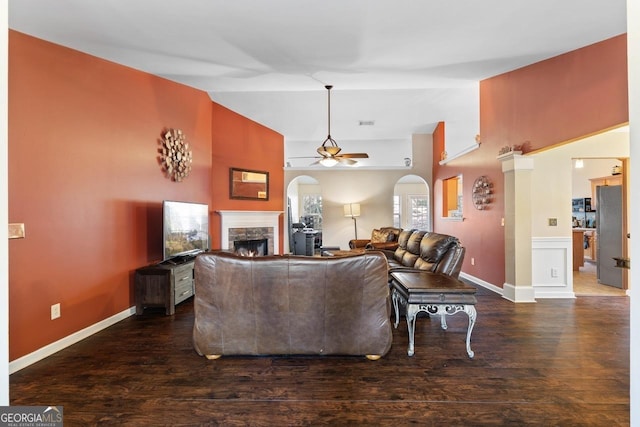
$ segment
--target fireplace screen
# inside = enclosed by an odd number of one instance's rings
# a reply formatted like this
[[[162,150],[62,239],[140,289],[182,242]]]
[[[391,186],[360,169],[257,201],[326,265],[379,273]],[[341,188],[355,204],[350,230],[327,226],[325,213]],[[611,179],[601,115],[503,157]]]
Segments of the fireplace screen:
[[[234,251],[238,254],[245,256],[263,256],[267,255],[268,251],[268,239],[254,239],[250,240],[238,240],[234,241]]]

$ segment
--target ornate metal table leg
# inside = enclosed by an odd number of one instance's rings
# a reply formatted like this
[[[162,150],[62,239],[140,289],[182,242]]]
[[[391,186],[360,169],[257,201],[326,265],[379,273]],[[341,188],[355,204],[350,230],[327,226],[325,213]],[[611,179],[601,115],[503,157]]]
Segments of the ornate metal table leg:
[[[447,313],[445,309],[444,311],[442,311],[440,315],[441,319],[441,327],[443,330],[447,330],[448,326],[446,321],[446,317]]]
[[[395,319],[394,328],[397,328],[399,324],[399,313],[398,300],[400,297],[395,289],[393,289],[392,292],[392,301],[394,309],[395,315]]]
[[[464,310],[467,314],[469,318],[469,322],[466,339],[466,346],[467,352],[470,358],[474,358],[474,353],[471,349],[470,342],[470,337],[476,320],[477,314],[475,307],[472,305],[465,305]]]
[[[409,340],[408,350],[407,352],[408,356],[414,356],[414,339],[415,327],[416,315],[419,310],[419,307],[411,304],[406,304],[406,317],[408,330]]]

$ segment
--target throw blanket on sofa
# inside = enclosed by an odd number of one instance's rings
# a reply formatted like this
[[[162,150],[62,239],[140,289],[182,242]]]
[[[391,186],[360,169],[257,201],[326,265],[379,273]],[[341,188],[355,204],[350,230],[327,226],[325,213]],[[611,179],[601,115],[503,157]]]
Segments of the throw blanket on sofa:
[[[234,355],[363,355],[382,356],[390,350],[392,333],[386,257],[378,252],[342,257],[271,256],[259,257],[241,257],[228,252],[199,254],[195,262],[195,285],[193,343],[198,354],[207,356]]]

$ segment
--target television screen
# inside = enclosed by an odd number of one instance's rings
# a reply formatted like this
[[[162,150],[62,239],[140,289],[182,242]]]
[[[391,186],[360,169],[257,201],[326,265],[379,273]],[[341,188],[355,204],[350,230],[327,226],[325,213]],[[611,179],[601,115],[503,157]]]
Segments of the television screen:
[[[209,218],[208,206],[205,204],[171,201],[163,201],[163,238],[164,246],[163,251],[165,260],[180,256],[189,255],[194,255],[208,249],[209,231],[209,226],[208,222]]]

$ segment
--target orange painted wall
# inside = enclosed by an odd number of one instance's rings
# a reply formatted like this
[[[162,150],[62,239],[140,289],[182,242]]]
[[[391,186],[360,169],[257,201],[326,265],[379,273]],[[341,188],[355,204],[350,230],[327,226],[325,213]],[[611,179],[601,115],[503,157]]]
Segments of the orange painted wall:
[[[215,105],[204,92],[10,30],[9,39],[9,222],[25,223],[27,238],[9,241],[9,340],[11,361],[134,306],[133,277],[135,269],[162,259],[161,202],[166,199],[207,203],[211,209],[251,209],[266,206],[228,201],[228,168],[230,164],[270,171],[272,180],[270,205],[282,210],[282,137],[241,116],[227,112],[221,116],[222,107]],[[193,151],[194,163],[190,176],[180,184],[165,178],[158,162],[159,140],[163,129],[168,127],[182,128]],[[50,305],[61,302],[62,318],[50,321]],[[218,125],[216,142],[212,143],[212,124],[215,119]],[[269,155],[262,151],[267,146],[271,147]],[[239,162],[245,155],[251,162]]]
[[[480,85],[480,133],[482,142],[480,148],[443,166],[438,165],[439,153],[434,153],[434,206],[437,213],[442,199],[441,180],[462,173],[464,192],[464,222],[445,221],[435,215],[433,229],[458,236],[467,249],[462,271],[501,288],[504,282],[504,229],[500,223],[504,215],[503,176],[500,163],[496,158],[501,148],[507,145],[528,143],[531,150],[540,149],[583,137],[628,122],[626,35],[621,35],[529,66],[482,81]],[[487,175],[494,185],[493,203],[487,210],[479,211],[472,206],[471,191],[474,180],[481,175]],[[473,267],[470,261],[472,256],[476,261]]]
[[[218,210],[283,211],[284,203],[284,139],[282,135],[246,118],[219,104],[213,102],[212,115],[212,161],[214,166],[212,172],[212,204]],[[242,200],[229,198],[229,167],[235,167],[269,172],[269,200]],[[212,246],[220,248],[221,237],[220,232],[220,215],[213,213],[212,218]],[[283,253],[283,214],[279,220],[279,239],[280,245],[279,252]]]

